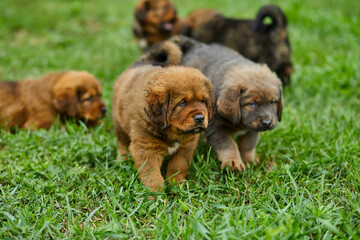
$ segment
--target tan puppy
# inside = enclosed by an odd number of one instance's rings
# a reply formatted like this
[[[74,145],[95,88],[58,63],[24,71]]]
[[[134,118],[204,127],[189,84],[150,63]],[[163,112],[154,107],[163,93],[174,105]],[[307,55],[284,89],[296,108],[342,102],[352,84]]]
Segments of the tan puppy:
[[[164,158],[170,155],[166,177],[177,182],[185,179],[195,150],[197,146],[200,131],[205,130],[212,115],[214,100],[210,81],[197,69],[180,66],[173,66],[163,67],[137,63],[123,73],[114,84],[113,109],[113,119],[118,141],[119,152],[126,160],[127,148],[133,158],[136,169],[139,170],[139,176],[144,185],[156,191],[160,190],[164,185],[164,179],[160,171]],[[176,45],[172,44],[179,54],[180,51]]]
[[[133,31],[136,41],[139,46],[143,51],[147,49],[156,43],[166,40],[172,36],[180,33],[182,28],[182,24],[180,19],[177,15],[176,9],[173,4],[170,0],[140,0],[136,6],[135,11],[135,18],[133,26]]]
[[[0,124],[7,129],[15,127],[33,129],[43,128],[47,129],[51,127],[57,115],[60,115],[60,119],[73,118],[84,121],[89,126],[96,124],[98,120],[106,114],[106,107],[101,97],[101,84],[96,78],[87,72],[83,71],[79,72],[73,71],[58,73],[51,73],[38,80],[34,81],[30,80],[14,82],[0,82]]]
[[[186,23],[187,29],[185,35],[189,36],[199,41],[206,43],[219,43],[236,50],[245,57],[253,61],[260,63],[265,63],[274,71],[275,71],[285,85],[290,84],[290,77],[293,70],[291,60],[291,49],[287,31],[287,19],[283,11],[278,7],[274,5],[266,5],[259,10],[254,20],[242,19],[236,19],[228,18],[217,11],[212,9],[199,9],[190,13],[186,19]]]
[[[206,132],[207,138],[210,143],[217,154],[219,159],[222,163],[221,167],[230,166],[232,170],[245,170],[245,163],[253,163],[255,159],[256,146],[259,132],[273,129],[281,119],[283,106],[282,87],[281,81],[277,77],[266,65],[256,64],[246,59],[233,50],[216,44],[207,45],[183,36],[175,36],[169,40],[180,46],[183,52],[182,64],[200,69],[211,81],[213,86],[216,102],[216,113]],[[237,143],[231,136],[237,134]]]

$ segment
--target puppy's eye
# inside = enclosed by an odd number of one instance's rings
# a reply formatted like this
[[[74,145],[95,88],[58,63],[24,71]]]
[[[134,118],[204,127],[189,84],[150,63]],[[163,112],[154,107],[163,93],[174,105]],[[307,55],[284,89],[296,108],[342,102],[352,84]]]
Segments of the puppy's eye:
[[[254,108],[258,105],[257,104],[256,102],[250,102],[252,103],[248,103],[247,105],[252,108]]]
[[[89,97],[84,99],[83,101],[90,102],[94,101],[93,100],[93,97],[91,96]]]
[[[206,104],[205,100],[201,100],[200,102],[204,104]]]
[[[276,101],[270,101],[270,105],[272,105],[272,106],[276,104],[278,102]]]
[[[187,104],[188,103],[184,100],[180,102],[180,104],[179,102],[177,106],[181,107],[185,107]]]

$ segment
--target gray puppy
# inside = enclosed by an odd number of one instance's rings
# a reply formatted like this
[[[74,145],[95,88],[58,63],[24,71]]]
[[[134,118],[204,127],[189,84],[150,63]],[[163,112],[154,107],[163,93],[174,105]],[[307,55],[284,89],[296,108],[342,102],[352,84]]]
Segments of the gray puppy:
[[[215,44],[208,45],[184,36],[175,36],[169,40],[180,46],[183,53],[182,64],[188,66],[198,68],[209,78],[213,85],[213,89],[216,103],[216,113],[206,132],[207,139],[217,154],[219,159],[222,163],[222,169],[226,166],[230,166],[232,170],[245,170],[245,163],[254,163],[257,141],[259,132],[273,129],[281,119],[283,106],[282,87],[282,83],[274,73],[264,64],[257,64],[243,57],[234,50]],[[237,144],[232,137],[233,133],[237,135]],[[258,158],[255,163],[259,163]]]

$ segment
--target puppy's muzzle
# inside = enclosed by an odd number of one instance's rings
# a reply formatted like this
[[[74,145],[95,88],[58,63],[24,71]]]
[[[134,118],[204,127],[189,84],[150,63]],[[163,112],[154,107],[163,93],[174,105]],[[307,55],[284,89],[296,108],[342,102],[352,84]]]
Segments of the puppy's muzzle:
[[[170,32],[174,29],[174,25],[172,23],[168,22],[163,22],[161,25],[161,31],[166,32]]]
[[[198,124],[202,124],[204,122],[205,118],[206,117],[202,114],[196,114],[193,118],[195,123]]]
[[[290,81],[291,75],[293,71],[293,67],[291,63],[284,63],[277,68],[276,72],[279,77],[283,83],[284,86],[290,84]]]
[[[261,123],[261,127],[265,129],[270,128],[271,124],[271,120],[266,119],[265,121],[264,119],[260,121]]]
[[[107,112],[107,108],[104,106],[100,108],[101,113],[103,117],[105,116]]]
[[[256,127],[255,131],[261,131],[272,130],[275,126],[277,124],[273,124],[273,123],[271,119],[260,119],[258,127]]]

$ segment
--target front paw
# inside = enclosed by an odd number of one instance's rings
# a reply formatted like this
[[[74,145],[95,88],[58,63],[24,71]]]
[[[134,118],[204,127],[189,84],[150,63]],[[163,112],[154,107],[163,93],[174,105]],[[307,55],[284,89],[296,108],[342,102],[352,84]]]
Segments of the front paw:
[[[249,166],[251,164],[255,165],[255,166],[260,164],[260,159],[261,158],[257,157],[255,159],[252,157],[248,158],[243,158],[244,161],[247,166]]]
[[[231,170],[235,172],[236,171],[244,171],[246,168],[244,164],[241,160],[226,160],[228,161],[223,161],[221,167],[222,171],[225,167],[229,166],[231,169]]]

